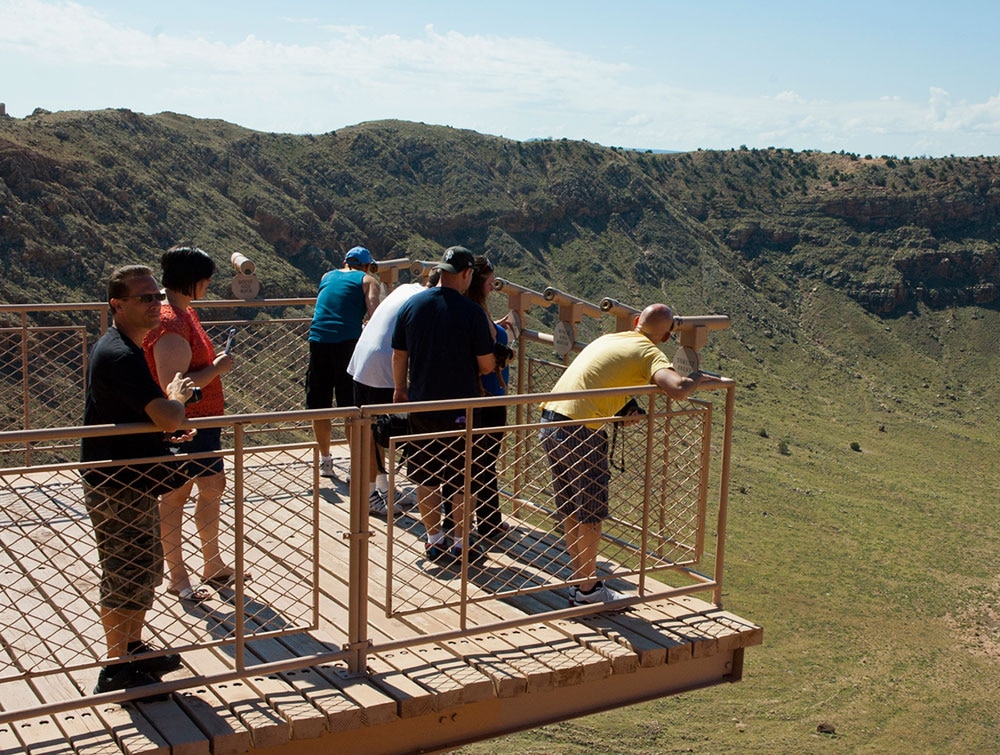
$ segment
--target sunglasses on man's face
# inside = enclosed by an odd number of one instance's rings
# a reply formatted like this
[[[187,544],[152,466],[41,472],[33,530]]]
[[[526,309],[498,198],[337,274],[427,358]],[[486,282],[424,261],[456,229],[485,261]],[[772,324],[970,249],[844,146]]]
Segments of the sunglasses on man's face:
[[[142,304],[150,304],[156,301],[161,302],[166,299],[166,294],[163,292],[158,292],[154,293],[148,293],[122,297],[118,297],[120,300],[135,299],[139,300]]]

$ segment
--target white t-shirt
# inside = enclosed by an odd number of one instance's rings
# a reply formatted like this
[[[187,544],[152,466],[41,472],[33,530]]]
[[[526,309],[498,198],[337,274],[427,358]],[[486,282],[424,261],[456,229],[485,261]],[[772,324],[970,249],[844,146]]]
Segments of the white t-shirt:
[[[399,311],[407,300],[424,289],[421,283],[400,284],[380,303],[365,327],[356,345],[347,370],[350,375],[358,382],[373,388],[394,388],[392,364],[391,338]]]

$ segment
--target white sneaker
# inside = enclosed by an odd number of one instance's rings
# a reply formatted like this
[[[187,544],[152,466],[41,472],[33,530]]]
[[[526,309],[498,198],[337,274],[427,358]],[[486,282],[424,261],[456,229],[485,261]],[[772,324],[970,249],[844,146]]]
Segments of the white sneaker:
[[[334,471],[333,460],[332,456],[328,457],[321,457],[319,461],[319,473],[321,477],[330,478],[336,478]]]
[[[592,592],[585,593],[577,586],[572,586],[570,593],[570,605],[574,606],[588,604],[607,603],[626,598],[626,594],[619,592],[608,587],[602,581],[598,581]]]
[[[370,514],[384,518],[388,515],[388,505],[384,493],[376,489],[372,491],[369,497],[369,510]]]

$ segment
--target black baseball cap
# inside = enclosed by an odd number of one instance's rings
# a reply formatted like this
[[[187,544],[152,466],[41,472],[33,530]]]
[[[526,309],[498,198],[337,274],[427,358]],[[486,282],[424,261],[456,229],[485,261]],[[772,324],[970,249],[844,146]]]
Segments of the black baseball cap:
[[[444,254],[441,261],[436,265],[437,269],[452,273],[461,273],[468,269],[472,268],[474,264],[474,256],[470,250],[460,246],[454,246],[447,249]]]

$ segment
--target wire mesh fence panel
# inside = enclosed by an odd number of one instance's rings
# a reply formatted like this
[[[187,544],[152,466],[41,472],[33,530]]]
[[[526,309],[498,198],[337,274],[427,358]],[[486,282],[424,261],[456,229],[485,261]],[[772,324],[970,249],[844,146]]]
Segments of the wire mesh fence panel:
[[[10,329],[0,332],[0,377],[5,395],[12,399],[4,403],[0,419],[0,431],[22,429],[30,427],[64,427],[78,425],[83,417],[87,338],[86,328],[82,327],[69,327]],[[37,464],[49,464],[72,460],[78,456],[78,446],[65,442],[52,442],[29,449],[8,447],[2,450],[3,458],[13,458],[15,463],[21,463],[27,454]]]
[[[317,585],[316,542],[319,536],[316,491],[312,486],[313,474],[312,448],[277,447],[266,449],[252,448],[245,451],[243,477],[245,568],[252,578],[243,585],[246,595],[245,612],[250,623],[246,633],[254,636],[270,632],[300,631],[315,628],[318,623],[313,601]]]
[[[4,474],[0,481],[0,521],[2,552],[3,619],[0,623],[0,634],[12,662],[0,674],[20,675],[58,670],[91,664],[105,655],[104,633],[99,620],[99,576],[92,528],[83,499],[83,491],[76,471],[56,468],[17,474]]]
[[[403,479],[414,473],[422,480],[422,466],[451,467],[456,491],[465,469],[473,474],[467,489],[473,498],[469,518],[474,545],[463,553],[446,551],[453,538],[440,548],[428,544],[419,513],[413,512],[396,519],[387,564],[386,615],[402,615],[534,592],[564,588],[584,581],[584,575],[574,573],[567,543],[567,527],[579,518],[579,499],[560,499],[556,494],[555,459],[545,450],[538,434],[549,423],[530,422],[498,428],[474,428],[470,445],[461,431],[438,435],[435,455],[413,455],[415,442],[426,436],[411,435],[394,438],[391,453]],[[597,437],[608,465],[607,512],[601,521],[596,576],[627,592],[637,589],[636,576],[696,564],[701,557],[708,479],[702,465],[709,450],[711,406],[700,402],[669,403],[661,400],[658,406],[638,419],[607,418]],[[477,497],[484,493],[479,476],[494,456],[484,453],[483,437],[502,432],[502,451],[496,466],[504,528],[490,537],[476,537],[484,521]],[[447,494],[442,494],[442,530],[449,533]],[[400,453],[409,448],[404,467]]]
[[[161,582],[163,559],[157,500],[150,482],[163,476],[154,467],[87,489],[76,466],[64,465],[1,470],[0,483],[0,640],[7,661],[0,664],[0,680],[85,668],[101,663],[107,654],[100,605],[142,609],[158,644],[181,651],[198,646],[233,643],[239,619],[247,638],[306,631],[319,624],[315,610],[317,518],[310,449],[300,449],[298,460],[285,448],[248,450],[240,456],[242,503],[242,560],[237,559],[237,508],[234,497],[233,454],[225,450],[228,483],[217,511],[208,506],[199,525],[217,524],[219,548],[228,567],[225,574],[206,575],[195,512],[198,487],[183,505],[181,547],[191,586],[205,583],[210,589],[206,600],[191,600],[171,592],[169,576]],[[245,580],[240,604],[234,575],[242,563]]]
[[[304,385],[308,355],[308,340],[309,320],[300,318],[279,320],[267,319],[247,321],[205,321],[203,325],[217,351],[221,351],[226,344],[230,330],[235,330],[231,352],[234,360],[234,369],[223,378],[226,398],[226,411],[231,414],[246,414],[290,411],[304,408],[305,391]]]

